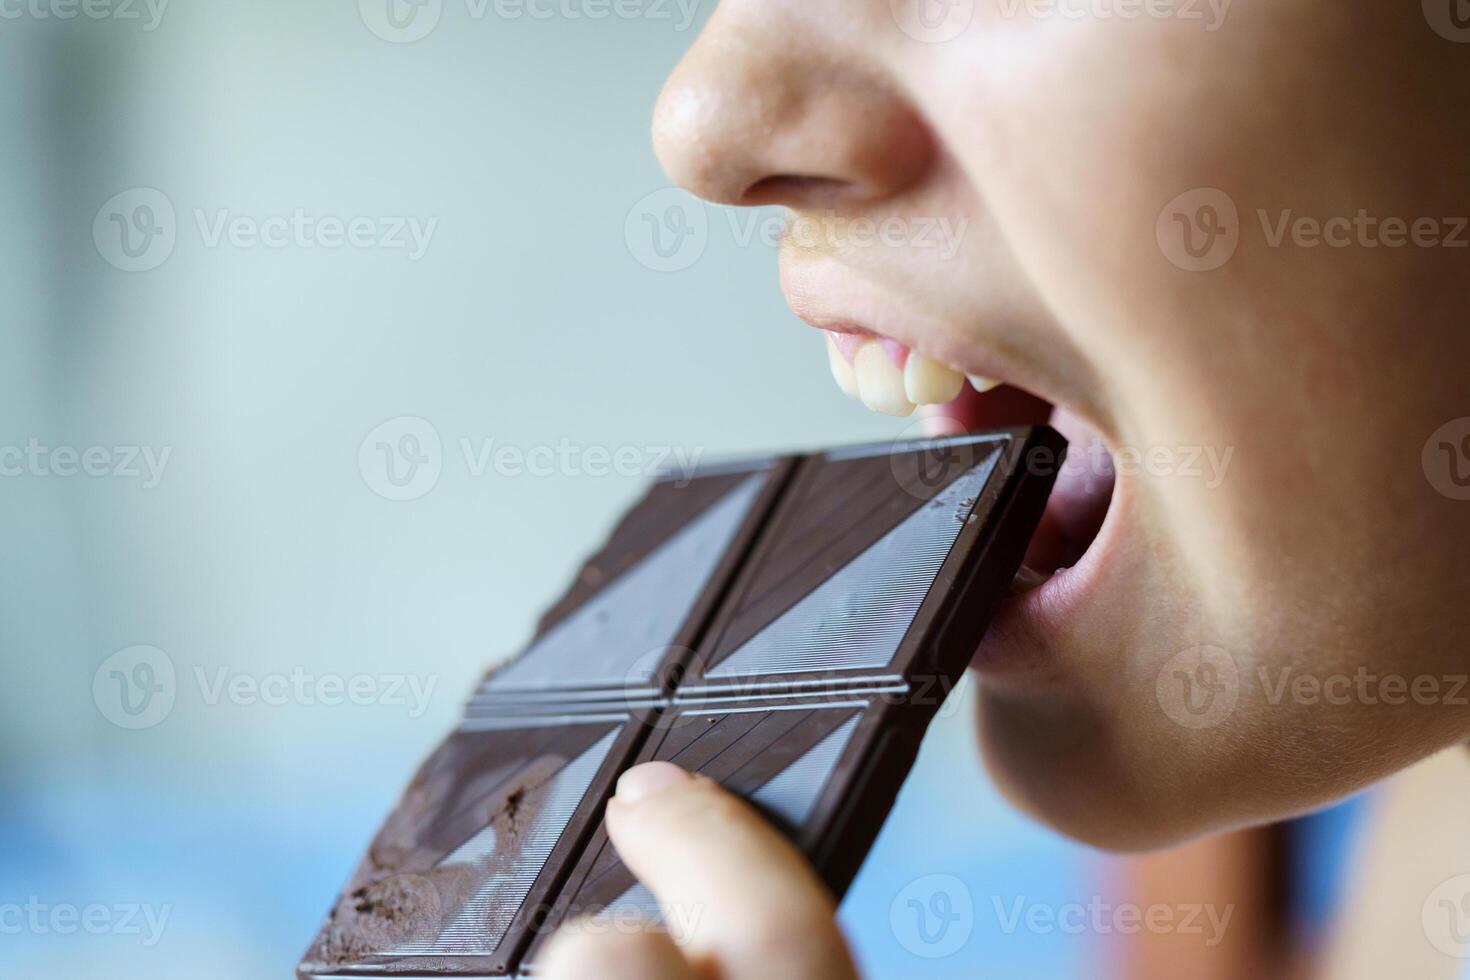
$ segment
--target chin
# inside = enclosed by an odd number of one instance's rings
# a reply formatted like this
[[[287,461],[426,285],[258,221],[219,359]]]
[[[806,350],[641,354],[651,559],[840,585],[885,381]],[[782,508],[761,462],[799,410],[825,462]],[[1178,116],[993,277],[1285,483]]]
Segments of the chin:
[[[982,756],[989,774],[1004,797],[1021,812],[1070,839],[1111,852],[1138,852],[1165,848],[1220,828],[1218,812],[1189,788],[1194,779],[1181,772],[1178,779],[1160,778],[1160,770],[1186,764],[1181,758],[1163,759],[1121,742],[1102,720],[1089,718],[1074,705],[1049,709],[1007,694],[982,693],[978,700],[978,728]],[[1160,732],[1156,746],[1170,735]]]

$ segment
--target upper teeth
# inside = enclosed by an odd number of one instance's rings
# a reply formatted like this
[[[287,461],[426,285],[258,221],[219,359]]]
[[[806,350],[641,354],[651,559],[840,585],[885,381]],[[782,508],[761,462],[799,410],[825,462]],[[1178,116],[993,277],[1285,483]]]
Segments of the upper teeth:
[[[963,375],[916,352],[911,352],[907,358],[904,370],[904,383],[909,399],[916,404],[940,404],[949,402],[959,395],[964,383]]]
[[[892,416],[907,416],[913,412],[915,405],[906,392],[903,374],[878,342],[870,341],[861,346],[856,353],[854,360],[855,375],[860,399],[870,410]]]
[[[860,397],[854,367],[844,358],[833,337],[829,333],[827,340],[829,363],[834,379],[839,387],[848,397],[856,399]]]
[[[893,416],[907,416],[919,405],[942,404],[950,401],[960,393],[966,376],[917,352],[908,352],[903,369],[899,367],[877,339],[868,337],[857,341],[851,360],[845,356],[834,335],[829,333],[827,339],[829,367],[839,388],[850,397],[860,400],[871,410]],[[977,391],[984,392],[998,386],[998,381],[978,376],[969,376],[968,380]]]
[[[988,391],[996,387],[1001,383],[997,380],[977,375],[966,375],[967,379],[976,391],[983,393]]]

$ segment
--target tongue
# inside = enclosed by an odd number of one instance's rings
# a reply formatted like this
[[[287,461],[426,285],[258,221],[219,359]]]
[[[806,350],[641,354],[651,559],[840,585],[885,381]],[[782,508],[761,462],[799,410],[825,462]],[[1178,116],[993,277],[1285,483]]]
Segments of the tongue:
[[[956,400],[928,411],[929,431],[934,435],[947,435],[980,429],[1049,423],[1070,442],[1068,462],[1062,469],[1041,522],[1028,548],[1023,564],[1038,572],[1047,573],[1076,563],[1091,544],[1107,512],[1113,484],[1112,458],[1101,439],[1092,429],[1064,409],[1053,410],[1049,403],[1015,387],[1003,386],[983,394],[967,387]]]

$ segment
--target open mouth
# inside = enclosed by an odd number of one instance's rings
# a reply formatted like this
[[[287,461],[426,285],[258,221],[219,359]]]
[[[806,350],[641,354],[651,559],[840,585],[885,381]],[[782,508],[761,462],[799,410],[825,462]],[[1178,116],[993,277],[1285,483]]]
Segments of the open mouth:
[[[1061,467],[1045,513],[1011,589],[1019,597],[1035,590],[1039,595],[1026,597],[1027,604],[1072,590],[1099,559],[1094,552],[1113,504],[1115,482],[1112,452],[1098,431],[1077,415],[1027,391],[992,378],[971,376],[860,327],[825,327],[829,365],[839,388],[874,411],[902,417],[920,410],[929,418],[932,435],[945,435],[976,430],[1049,423],[1069,441],[1068,458]]]

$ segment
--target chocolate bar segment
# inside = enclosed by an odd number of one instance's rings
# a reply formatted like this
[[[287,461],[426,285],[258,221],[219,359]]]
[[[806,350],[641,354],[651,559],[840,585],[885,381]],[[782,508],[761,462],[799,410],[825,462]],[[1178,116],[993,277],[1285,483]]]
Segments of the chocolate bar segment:
[[[1048,448],[1015,433],[836,451],[803,458],[770,523],[734,583],[710,631],[689,664],[680,688],[681,697],[747,695],[776,690],[840,690],[851,685],[901,679],[920,669],[931,677],[954,674],[969,661],[994,604],[1006,593],[987,586],[1009,583],[1031,534],[1024,518],[1015,524],[1020,533],[1002,535],[1003,516],[1019,497],[1029,502],[1037,520],[1045,495],[1029,484],[1051,479],[1041,475]],[[946,622],[963,605],[964,623]]]
[[[867,765],[877,744],[892,737],[884,728],[888,707],[878,695],[840,699],[807,698],[766,700],[729,707],[675,707],[665,714],[636,762],[670,761],[716,780],[754,804],[763,814],[809,852],[833,829],[834,818],[842,809],[842,792],[852,788],[855,775]],[[618,920],[636,919],[678,930],[688,926],[678,918],[687,910],[673,909],[667,922],[657,900],[622,864],[600,826],[569,878],[526,959],[524,970],[534,973],[534,961],[545,939],[561,924],[579,916],[606,914]],[[915,752],[923,727],[913,727]],[[885,805],[874,823],[881,825]]]
[[[490,673],[476,694],[476,701],[489,705],[560,698],[579,691],[622,691],[654,695],[667,685],[659,672],[669,650],[684,650],[690,647],[783,480],[790,462],[761,462],[704,474],[689,480],[661,480],[621,521],[603,548],[584,565],[568,592],[544,615],[528,648],[516,659]]]
[[[641,722],[623,715],[530,719],[512,725],[483,722],[461,726],[424,764],[369,849],[300,967],[303,974],[345,977],[450,973],[490,976],[506,975],[544,895],[556,881],[544,871],[572,853],[596,808],[584,804],[605,799],[614,778],[641,737]]]

